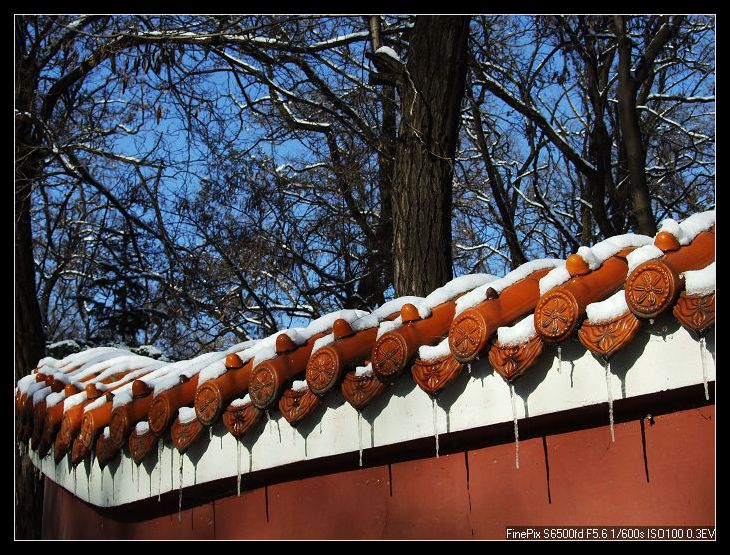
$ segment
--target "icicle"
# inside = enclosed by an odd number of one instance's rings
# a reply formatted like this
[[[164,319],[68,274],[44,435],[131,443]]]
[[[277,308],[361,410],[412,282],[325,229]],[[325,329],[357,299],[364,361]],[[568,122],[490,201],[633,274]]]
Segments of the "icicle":
[[[471,374],[471,363],[469,363],[466,365],[467,371],[468,372],[466,373]]]
[[[212,426],[209,426],[209,440],[212,440],[213,436],[213,430]]]
[[[654,318],[651,318],[649,321],[650,325],[653,325],[654,323]]]
[[[703,378],[705,397],[709,402],[709,395],[707,374],[707,370],[705,360],[706,343],[704,336],[699,341],[701,362],[702,366]]]
[[[560,344],[559,343],[557,351],[558,357],[558,366],[557,368],[558,374],[561,374],[562,358],[562,345]]]
[[[610,363],[605,359],[605,371],[607,390],[609,409],[609,416],[610,430],[612,442],[615,442],[614,422],[613,401],[610,378]]]
[[[179,477],[179,496],[178,517],[178,521],[181,521],[181,514],[182,498],[183,488],[182,484],[183,478],[183,467],[184,459],[182,454],[180,454]]]
[[[249,468],[248,472],[251,473],[252,469],[252,458],[253,460],[252,453],[252,448],[253,447],[249,448]]]
[[[515,396],[514,385],[510,383],[510,390],[511,402],[513,417],[514,427],[515,449],[515,467],[519,470],[519,439],[518,420],[515,401]]]
[[[236,439],[237,445],[237,496],[240,496],[241,476],[241,444],[240,440]]]
[[[308,455],[307,436],[304,437],[304,441],[305,459],[309,456]]]
[[[360,411],[358,411],[358,431],[359,453],[359,466],[362,467],[363,463],[363,455],[362,432],[362,417]]]
[[[437,429],[437,407],[436,398],[432,397],[433,428],[435,440],[435,449],[436,457],[439,458],[439,435]]]
[[[161,502],[161,492],[162,470],[162,458],[163,448],[162,437],[158,441],[158,463],[159,467],[158,484],[158,502]]]

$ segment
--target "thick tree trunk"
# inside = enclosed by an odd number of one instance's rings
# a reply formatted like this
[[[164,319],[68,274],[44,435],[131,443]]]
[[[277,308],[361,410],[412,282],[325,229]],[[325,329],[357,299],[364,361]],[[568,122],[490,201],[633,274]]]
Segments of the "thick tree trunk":
[[[626,32],[624,16],[616,16],[615,21],[618,37],[618,104],[619,118],[624,145],[626,152],[630,179],[631,217],[638,232],[644,234],[653,236],[656,231],[656,224],[651,207],[651,202],[645,174],[646,153],[643,143],[638,114],[636,107],[636,98],[640,80],[633,75],[631,69],[631,40]]]
[[[31,201],[32,183],[40,176],[41,161],[39,150],[34,148],[32,127],[28,119],[22,117],[16,118],[15,215],[15,373],[16,380],[29,372],[44,354],[45,342],[41,316],[36,294],[31,221]],[[41,523],[43,499],[43,483],[35,475],[34,468],[28,456],[16,450],[15,465],[15,504],[16,539],[39,539],[41,535]],[[15,106],[19,112],[28,112],[36,89],[35,74],[32,67],[24,62],[22,40],[16,43]]]
[[[397,295],[425,295],[452,278],[451,225],[453,162],[457,141],[461,101],[464,94],[469,17],[460,16],[418,16],[414,27],[410,44],[407,72],[400,86],[401,120],[396,156],[392,196],[393,208],[393,254],[394,284]]]

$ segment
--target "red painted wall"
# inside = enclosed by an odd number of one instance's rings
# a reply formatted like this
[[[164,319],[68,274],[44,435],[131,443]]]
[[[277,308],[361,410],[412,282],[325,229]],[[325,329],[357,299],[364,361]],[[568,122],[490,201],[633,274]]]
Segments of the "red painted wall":
[[[102,514],[46,480],[43,538],[195,539],[270,538],[349,538],[353,539],[406,538],[503,539],[508,525],[715,525],[715,438],[714,405],[654,416],[653,425],[644,420],[645,449],[639,420],[616,424],[616,443],[612,443],[607,425],[520,441],[520,469],[516,469],[513,442],[445,455],[285,482],[242,492],[240,496],[216,500],[181,512],[141,522],[123,522]]]

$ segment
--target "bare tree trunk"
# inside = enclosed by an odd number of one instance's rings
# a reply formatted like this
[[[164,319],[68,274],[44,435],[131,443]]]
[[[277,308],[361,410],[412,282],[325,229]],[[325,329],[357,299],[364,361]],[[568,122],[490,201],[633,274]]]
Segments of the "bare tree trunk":
[[[31,218],[31,201],[32,183],[40,176],[41,160],[39,151],[34,145],[32,126],[27,118],[16,118],[15,216],[15,363],[15,376],[16,380],[29,372],[45,353],[45,341],[40,310],[36,294]],[[41,524],[43,500],[43,483],[35,475],[35,469],[27,455],[16,451],[15,464],[15,504],[16,539],[39,539],[41,535]],[[23,44],[16,32],[15,107],[20,112],[28,112],[36,89],[36,75],[30,64],[23,64]]]
[[[30,214],[30,198],[31,190],[30,183],[26,178],[16,175],[15,194],[15,216],[16,220],[15,231],[15,374],[16,380],[29,372],[44,354],[45,344],[41,315],[36,295],[34,262]],[[17,169],[18,175],[22,171],[21,162]]]
[[[452,278],[451,227],[453,160],[457,141],[461,102],[464,92],[469,18],[464,16],[418,16],[413,30],[405,79],[400,83],[401,121],[396,156],[392,196],[393,204],[393,252],[394,284],[397,295],[425,295]]]
[[[656,230],[656,225],[651,208],[651,202],[645,174],[646,153],[643,144],[636,104],[637,87],[632,78],[630,68],[631,61],[630,56],[631,46],[630,39],[622,31],[619,35],[619,68],[618,99],[619,117],[626,154],[630,180],[630,194],[632,206],[631,212],[632,218],[639,233],[653,235]]]
[[[664,47],[677,32],[683,16],[677,16],[672,20],[662,16],[660,25],[637,62],[636,69],[632,71],[632,43],[628,33],[625,16],[615,15],[614,20],[618,42],[618,98],[619,118],[631,184],[630,193],[632,205],[632,218],[638,231],[643,234],[652,235],[656,232],[656,224],[651,207],[651,201],[645,173],[646,152],[640,127],[637,106],[637,95],[642,84],[652,73],[655,59]]]

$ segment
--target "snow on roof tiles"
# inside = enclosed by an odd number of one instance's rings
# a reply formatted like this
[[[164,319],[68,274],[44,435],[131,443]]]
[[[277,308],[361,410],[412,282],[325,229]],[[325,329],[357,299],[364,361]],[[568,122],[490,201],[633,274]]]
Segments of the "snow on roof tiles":
[[[541,346],[547,342],[560,342],[577,333],[588,349],[607,358],[631,341],[639,326],[651,317],[650,309],[664,311],[686,297],[706,299],[703,303],[685,303],[675,315],[683,325],[703,334],[714,318],[715,265],[714,240],[714,210],[693,216],[680,223],[666,219],[660,231],[673,233],[681,247],[666,253],[652,244],[652,238],[632,234],[613,237],[577,251],[587,265],[588,273],[571,276],[561,259],[533,260],[500,278],[484,274],[459,277],[425,297],[400,297],[371,312],[340,310],[321,317],[305,327],[280,331],[265,339],[240,343],[223,352],[205,353],[186,361],[164,363],[115,349],[92,349],[57,360],[46,357],[39,362],[37,371],[45,375],[58,375],[62,381],[82,386],[94,379],[102,392],[111,389],[112,403],[105,395],[86,405],[89,410],[107,404],[116,411],[128,404],[136,416],[125,433],[145,433],[149,427],[146,408],[153,396],[169,389],[183,391],[180,381],[199,375],[197,387],[224,379],[231,372],[251,372],[264,362],[283,357],[294,360],[297,352],[306,353],[305,362],[326,345],[340,357],[339,380],[343,378],[365,397],[353,398],[343,384],[343,394],[358,409],[385,390],[381,385],[368,389],[368,382],[378,382],[373,362],[375,344],[391,341],[389,356],[397,356],[408,325],[416,330],[428,325],[435,316],[434,309],[449,301],[451,317],[441,335],[409,347],[407,367],[419,359],[423,364],[446,365],[452,373],[468,366],[455,360],[454,341],[473,342],[473,334],[484,333],[476,314],[491,314],[489,337],[481,351],[505,379],[514,380],[545,355]],[[88,401],[85,390],[67,397],[63,391],[52,393],[50,387],[32,374],[17,381],[16,405],[25,407],[20,416],[22,430],[33,424],[29,415],[43,398],[48,408],[63,401],[64,409]],[[310,373],[301,367],[279,384],[278,398],[285,392],[311,390]],[[253,411],[250,393],[245,387],[222,401],[227,411]],[[195,422],[198,399],[192,390],[187,397],[179,399],[178,421],[182,424]],[[574,315],[577,323],[570,335],[554,341],[549,334],[550,326]],[[404,324],[401,318],[386,320],[408,303],[416,307],[418,317]],[[691,312],[696,305],[713,313],[694,329]],[[335,336],[331,328],[337,319],[344,319],[353,333]],[[135,377],[148,386],[149,394],[138,398],[132,395]],[[244,368],[227,368],[222,360],[234,352],[244,364]],[[601,330],[618,322],[624,331],[612,339]],[[508,308],[519,299],[523,306],[535,308],[515,315]],[[99,427],[98,434],[114,438],[114,418],[108,427]],[[454,328],[457,315],[462,323],[474,314],[473,327]],[[287,343],[277,339],[284,335],[292,341]],[[281,342],[290,352],[279,351]],[[355,341],[360,337],[369,337],[367,341]]]

